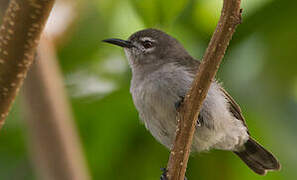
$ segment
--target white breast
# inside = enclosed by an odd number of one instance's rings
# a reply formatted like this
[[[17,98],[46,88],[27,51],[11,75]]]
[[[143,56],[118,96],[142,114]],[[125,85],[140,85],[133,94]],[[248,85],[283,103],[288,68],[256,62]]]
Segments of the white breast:
[[[185,95],[189,88],[193,79],[193,75],[188,73],[184,68],[180,66],[178,67],[172,63],[162,67],[146,76],[140,81],[135,72],[133,76],[130,89],[134,103],[138,111],[140,116],[146,127],[156,139],[168,148],[171,147],[175,135],[176,125],[176,116],[175,103],[180,100],[180,96]],[[194,137],[192,149],[195,151],[203,151],[212,148],[231,150],[244,143],[248,138],[248,136],[246,128],[241,121],[235,118],[229,111],[229,105],[224,95],[220,90],[218,84],[214,82],[211,86],[202,108],[201,115],[203,115],[206,126],[198,127]]]
[[[192,79],[182,67],[178,68],[173,64],[167,64],[164,66],[145,77],[142,81],[138,81],[137,77],[133,77],[130,90],[133,98],[134,103],[139,113],[141,119],[144,123],[146,127],[157,140],[167,147],[170,148],[175,135],[176,125],[176,116],[175,103],[180,100],[180,96],[185,94],[189,87],[191,83]],[[186,77],[188,78],[181,79],[181,77]]]

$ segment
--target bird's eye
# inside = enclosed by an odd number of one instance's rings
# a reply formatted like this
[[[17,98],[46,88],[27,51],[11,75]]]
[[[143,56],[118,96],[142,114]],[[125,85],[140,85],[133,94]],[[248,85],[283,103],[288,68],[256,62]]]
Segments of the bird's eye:
[[[151,41],[147,40],[142,42],[143,47],[147,49],[152,47],[153,45],[153,43]]]

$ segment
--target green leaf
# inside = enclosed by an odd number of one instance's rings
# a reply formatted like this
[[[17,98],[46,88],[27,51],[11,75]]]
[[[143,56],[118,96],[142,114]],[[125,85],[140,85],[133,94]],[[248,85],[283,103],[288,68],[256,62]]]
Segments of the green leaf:
[[[175,1],[175,3],[171,3],[173,2],[169,0],[131,0],[131,2],[135,8],[136,12],[137,12],[144,22],[145,25],[149,27],[160,26],[167,26],[173,23],[174,21],[182,11],[183,11],[187,4],[188,0],[183,0]]]

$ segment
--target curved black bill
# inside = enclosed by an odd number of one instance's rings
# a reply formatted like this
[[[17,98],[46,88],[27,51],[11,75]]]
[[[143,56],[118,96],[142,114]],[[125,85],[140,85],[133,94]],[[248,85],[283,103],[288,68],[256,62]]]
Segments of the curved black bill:
[[[114,38],[110,39],[106,39],[102,41],[108,43],[123,47],[127,48],[131,48],[135,46],[129,41],[119,39],[115,39]]]

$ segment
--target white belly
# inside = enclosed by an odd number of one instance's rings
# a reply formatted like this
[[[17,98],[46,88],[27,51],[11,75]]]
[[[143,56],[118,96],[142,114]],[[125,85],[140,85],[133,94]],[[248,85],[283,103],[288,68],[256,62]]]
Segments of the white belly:
[[[138,84],[131,86],[131,91],[134,103],[138,111],[140,116],[146,127],[157,140],[168,148],[171,148],[175,136],[176,126],[176,116],[175,103],[181,99],[177,93],[181,91],[178,87],[186,88],[185,92],[187,91],[191,83],[191,77],[188,82],[186,81],[180,81],[174,77],[174,81],[170,81],[170,78],[165,78],[163,72],[162,76],[153,77],[148,81],[144,80]],[[205,100],[201,111],[204,121],[204,125],[197,127],[193,141],[192,150],[197,152],[208,150],[212,148],[227,150],[234,150],[244,144],[247,140],[249,136],[246,128],[243,123],[232,115],[229,110],[229,105],[223,93],[219,89],[219,85],[216,83],[212,83],[211,87]],[[172,86],[172,83],[176,83],[176,87]],[[178,85],[179,82],[186,84]],[[157,83],[154,81],[160,81]]]
[[[243,145],[247,141],[249,136],[247,132],[247,129],[241,120],[236,119],[230,111],[229,108],[229,104],[223,93],[221,92],[217,83],[212,83],[211,87],[205,100],[202,107],[201,114],[206,120],[209,127],[198,127],[196,130],[193,142],[193,151],[202,151],[207,150],[212,148],[226,150],[235,150]]]

